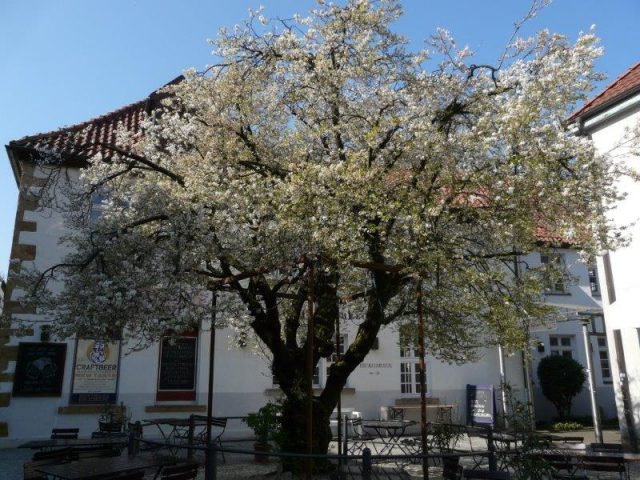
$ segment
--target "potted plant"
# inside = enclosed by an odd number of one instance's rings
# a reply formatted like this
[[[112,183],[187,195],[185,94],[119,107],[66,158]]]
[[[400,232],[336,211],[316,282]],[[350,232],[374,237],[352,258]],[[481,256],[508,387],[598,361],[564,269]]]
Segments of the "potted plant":
[[[118,433],[122,432],[127,419],[126,412],[126,408],[122,402],[120,405],[109,404],[105,404],[98,420],[100,432],[109,433]]]
[[[269,441],[277,435],[280,429],[280,407],[272,403],[267,403],[255,413],[249,414],[245,421],[254,432],[256,440],[254,444],[254,450],[257,452],[269,452],[272,447]],[[254,457],[256,462],[263,463],[268,462],[268,456],[256,453]]]

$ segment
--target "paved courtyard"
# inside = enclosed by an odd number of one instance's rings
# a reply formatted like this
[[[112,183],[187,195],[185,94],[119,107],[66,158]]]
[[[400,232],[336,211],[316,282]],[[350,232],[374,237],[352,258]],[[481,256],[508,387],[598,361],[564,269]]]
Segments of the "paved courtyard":
[[[226,453],[227,462],[223,463],[219,459],[218,480],[254,479],[293,479],[290,475],[278,473],[278,463],[274,461],[264,464],[254,464],[252,455]],[[0,449],[0,480],[22,480],[22,464],[29,460],[33,452],[29,450],[13,449]],[[386,463],[377,465],[378,473],[374,472],[372,478],[399,479],[421,478],[421,469],[416,465],[408,465],[399,469],[395,464]],[[486,451],[486,441],[480,438],[474,437],[466,437],[461,438],[457,446],[461,450]],[[559,435],[574,436],[583,436],[587,444],[593,440],[593,431],[582,431],[580,432],[570,432]],[[615,443],[620,441],[618,431],[608,430],[603,433],[605,442]],[[361,479],[359,466],[354,464],[349,468],[348,479]],[[247,450],[251,449],[251,442],[234,442],[226,447]],[[640,464],[634,464],[630,470],[630,479],[640,479]],[[439,467],[430,467],[430,479],[439,479],[441,471]],[[593,476],[593,478],[610,479],[619,478],[618,474]],[[461,461],[462,465],[471,467],[473,463],[473,457],[468,457]],[[199,480],[204,480],[204,470],[200,469]],[[334,442],[330,447],[333,452],[337,452],[337,446]],[[313,477],[318,480],[330,478],[325,476]],[[395,455],[403,452],[393,451]],[[367,445],[374,451],[373,445]],[[149,480],[154,476],[150,475]]]

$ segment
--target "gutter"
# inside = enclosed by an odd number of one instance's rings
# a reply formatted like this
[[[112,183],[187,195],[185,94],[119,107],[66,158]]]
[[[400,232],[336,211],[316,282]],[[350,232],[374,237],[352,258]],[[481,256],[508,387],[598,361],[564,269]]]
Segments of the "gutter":
[[[14,152],[10,145],[5,146],[14,177],[18,190],[20,187],[20,180],[22,173],[19,162],[15,159]]]
[[[596,128],[605,122],[616,116],[620,115],[629,110],[640,105],[640,91],[636,91],[634,95],[619,103],[615,106],[610,105],[604,110],[594,116],[586,117],[577,117],[574,122],[575,127],[574,127],[578,134],[584,134]]]

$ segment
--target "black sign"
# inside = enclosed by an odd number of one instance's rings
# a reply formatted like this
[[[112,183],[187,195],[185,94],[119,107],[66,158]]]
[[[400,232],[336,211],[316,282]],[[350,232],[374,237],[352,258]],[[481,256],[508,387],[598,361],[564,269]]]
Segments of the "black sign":
[[[19,397],[56,396],[61,396],[67,345],[63,343],[31,343],[21,342],[18,347],[18,353],[13,385],[13,396]]]
[[[158,390],[172,390],[187,391],[195,389],[196,358],[197,346],[197,337],[166,337],[162,338],[160,369]]]
[[[471,385],[467,384],[467,423],[470,424],[494,425],[495,417],[495,404],[494,389],[493,385]]]

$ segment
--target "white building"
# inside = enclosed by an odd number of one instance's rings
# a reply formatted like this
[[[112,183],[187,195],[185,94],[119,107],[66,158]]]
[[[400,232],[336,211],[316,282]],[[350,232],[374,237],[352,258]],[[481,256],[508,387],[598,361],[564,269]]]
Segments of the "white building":
[[[606,333],[611,349],[612,370],[618,414],[623,440],[629,448],[637,451],[639,447],[640,431],[640,317],[638,313],[640,306],[640,282],[637,271],[640,260],[640,224],[635,223],[630,230],[631,240],[630,245],[617,251],[607,253],[598,260],[599,271],[604,273],[602,282],[604,313],[606,321]],[[634,147],[628,140],[630,132],[640,126],[640,63],[631,68],[573,115],[572,119],[577,125],[579,133],[591,136],[597,149],[603,153],[614,152],[613,160],[637,169],[638,156],[633,153]],[[638,221],[638,206],[640,202],[640,186],[628,178],[620,180],[619,189],[629,195],[613,213],[613,220],[620,225],[630,225]]]
[[[146,99],[85,123],[49,133],[24,138],[10,143],[7,149],[19,191],[19,195],[5,306],[15,319],[15,327],[0,335],[0,434],[6,445],[29,438],[48,437],[52,427],[80,427],[84,436],[97,429],[97,418],[105,402],[123,402],[134,419],[185,415],[206,411],[207,371],[209,352],[209,332],[203,330],[180,340],[178,349],[167,343],[157,344],[142,352],[127,354],[127,346],[97,344],[89,339],[72,339],[59,343],[48,341],[47,321],[32,308],[19,302],[22,291],[14,276],[21,267],[34,265],[41,270],[60,261],[65,252],[58,242],[66,229],[63,215],[54,209],[39,209],[32,187],[43,182],[44,175],[33,163],[41,151],[61,153],[67,173],[74,178],[87,157],[96,153],[96,147],[87,145],[97,139],[109,143],[119,122],[137,133],[144,112],[154,107],[155,92]],[[378,418],[382,407],[395,405],[418,398],[415,351],[401,350],[396,330],[388,328],[379,335],[377,346],[351,376],[342,396],[344,408],[360,411],[367,418]],[[246,349],[229,347],[230,330],[217,333],[216,345],[214,415],[219,416],[244,416],[278,395],[267,362]],[[427,356],[427,394],[441,404],[453,405],[456,421],[466,422],[466,384],[500,386],[498,349],[487,349],[480,362],[458,366],[449,365]],[[572,275],[579,279],[577,286],[554,286],[546,300],[573,310],[600,311],[599,298],[592,289],[589,271],[572,250],[559,247],[557,251],[562,256]],[[581,362],[584,357],[579,325],[575,322],[560,322],[555,330],[533,332],[545,350],[535,353],[534,371],[540,356],[554,353],[572,356]],[[505,358],[505,375],[521,402],[526,398],[523,354],[519,352]],[[615,415],[610,385],[611,372],[595,360],[600,367],[598,375],[599,396],[606,416]],[[102,375],[86,376],[87,358],[96,355],[106,366]],[[554,416],[553,408],[536,394],[537,411],[541,419]],[[586,392],[576,401],[574,413],[587,416],[590,412]],[[322,359],[317,377],[318,387],[324,385],[326,360]],[[533,267],[543,261],[538,253],[523,259]],[[33,328],[24,331],[17,328],[19,319],[33,321]],[[247,430],[240,422],[233,422],[227,430]],[[343,328],[348,340],[353,333],[346,324]],[[594,339],[594,350],[600,348],[599,340]],[[545,243],[553,239],[540,238]]]

